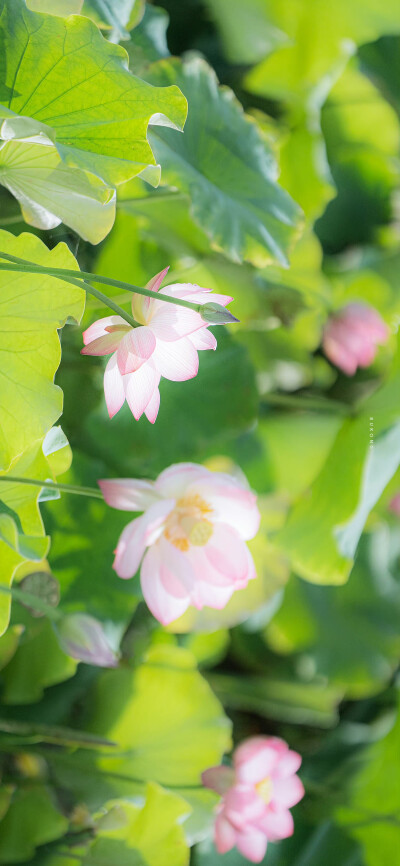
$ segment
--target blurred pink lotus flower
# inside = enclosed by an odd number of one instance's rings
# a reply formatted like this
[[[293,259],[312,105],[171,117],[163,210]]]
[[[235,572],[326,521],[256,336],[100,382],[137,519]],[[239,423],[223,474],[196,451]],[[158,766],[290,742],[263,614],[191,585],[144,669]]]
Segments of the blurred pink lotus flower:
[[[83,334],[84,347],[80,353],[87,355],[112,355],[106,366],[104,377],[104,388],[107,407],[110,419],[120,410],[126,399],[130,409],[137,421],[144,413],[152,424],[156,420],[160,403],[159,383],[162,376],[173,381],[183,381],[197,376],[199,362],[198,350],[216,349],[217,341],[207,327],[210,322],[218,322],[218,312],[213,312],[213,304],[208,303],[210,290],[191,284],[175,284],[159,289],[168,271],[166,267],[148,283],[147,288],[162,295],[166,295],[205,305],[205,319],[194,310],[138,294],[132,294],[132,316],[140,325],[134,328],[118,315],[108,316],[93,323]],[[218,311],[232,300],[231,296],[220,295],[213,293],[212,297]],[[226,313],[225,321],[237,321],[231,314]]]
[[[388,507],[391,512],[400,517],[400,491],[398,491],[391,500]]]
[[[234,752],[232,768],[221,766],[208,769],[202,775],[203,784],[220,794],[222,799],[218,806],[214,832],[215,845],[221,855],[236,846],[243,856],[252,862],[258,863],[264,858],[268,841],[277,841],[292,835],[294,828],[293,819],[289,809],[300,801],[304,794],[303,785],[296,773],[301,763],[301,756],[289,748],[286,742],[279,738],[259,736],[244,741]]]
[[[377,351],[377,346],[385,343],[389,337],[389,330],[379,314],[375,309],[361,303],[350,303],[331,317],[325,326],[322,343],[324,352],[329,360],[349,376],[354,375],[358,367],[367,368],[373,361]]]
[[[115,508],[145,513],[125,526],[118,543],[113,566],[120,578],[132,578],[141,564],[141,586],[146,603],[153,614],[163,625],[169,624],[183,614],[191,604],[200,609],[205,605],[217,609],[224,608],[235,590],[243,588],[256,576],[253,560],[245,542],[255,536],[259,527],[260,517],[254,493],[230,475],[211,471],[200,465],[187,463],[173,465],[161,473],[155,482],[125,479],[98,481],[107,504]]]

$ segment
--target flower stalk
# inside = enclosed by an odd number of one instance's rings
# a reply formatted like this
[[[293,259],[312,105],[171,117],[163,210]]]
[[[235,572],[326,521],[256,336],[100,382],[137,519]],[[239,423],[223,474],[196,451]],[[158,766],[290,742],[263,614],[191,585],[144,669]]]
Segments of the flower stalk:
[[[103,496],[101,492],[95,488],[86,487],[66,484],[46,480],[32,479],[8,475],[6,476],[0,476],[0,482],[17,483],[40,487],[41,489],[48,488],[55,489],[60,491],[99,499],[103,500]]]

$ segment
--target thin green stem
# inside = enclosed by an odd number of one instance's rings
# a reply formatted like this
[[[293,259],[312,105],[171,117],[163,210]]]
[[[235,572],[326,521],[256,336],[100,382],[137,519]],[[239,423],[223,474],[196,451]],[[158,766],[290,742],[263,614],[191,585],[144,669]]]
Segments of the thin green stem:
[[[13,586],[11,588],[0,584],[0,592],[11,596],[24,605],[36,610],[54,621],[58,621],[63,617],[62,613],[44,602],[37,596]]]
[[[47,275],[53,275],[65,282],[75,285],[98,299],[120,317],[124,318],[131,327],[138,327],[138,323],[118,305],[113,301],[82,278],[81,272],[67,271],[61,271],[58,274],[58,269],[50,269],[29,263],[23,265],[15,264],[7,264],[0,261],[0,270],[13,271],[25,273],[39,273]],[[65,274],[75,274],[75,277],[71,276]]]
[[[75,494],[103,500],[103,496],[100,490],[93,488],[66,484],[50,481],[44,481],[37,479],[31,479],[14,476],[0,476],[0,482],[9,482],[19,483],[42,488],[49,488]]]
[[[98,283],[123,289],[141,295],[170,303],[200,312],[203,305],[166,295],[162,295],[145,288],[89,272],[47,267],[36,264],[0,251],[0,258],[6,261],[0,261],[0,270],[3,270],[50,275],[80,285],[80,280],[84,281],[85,288],[113,309],[112,301],[86,282],[88,279]],[[131,325],[134,320],[118,308],[118,315],[122,315]]]

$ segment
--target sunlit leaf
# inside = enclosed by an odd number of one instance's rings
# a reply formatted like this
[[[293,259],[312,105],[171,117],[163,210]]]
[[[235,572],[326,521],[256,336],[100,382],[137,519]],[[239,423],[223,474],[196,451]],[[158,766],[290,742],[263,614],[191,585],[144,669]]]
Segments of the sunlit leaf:
[[[345,582],[352,568],[354,553],[367,516],[399,464],[400,457],[398,427],[394,427],[381,441],[377,438],[397,419],[396,398],[399,386],[398,375],[365,402],[357,418],[346,420],[339,431],[325,463],[309,491],[301,497],[289,516],[288,522],[278,536],[279,544],[292,559],[293,569],[302,577],[315,583],[340,584]],[[369,434],[371,417],[373,421],[377,458],[374,454],[368,459],[370,438]],[[394,450],[384,447],[387,435]]]
[[[267,21],[281,33],[281,45],[247,76],[246,85],[254,92],[267,94],[272,97],[292,100],[308,98],[314,89],[321,88],[321,81],[337,74],[346,58],[354,52],[354,45],[374,40],[386,33],[396,33],[400,31],[400,11],[396,0],[389,0],[383,4],[376,0],[351,0],[339,0],[334,5],[328,0],[317,0],[316,4],[305,0],[264,0],[263,5]]]
[[[157,124],[164,123],[180,129],[185,121],[186,101],[177,87],[166,89],[155,88],[128,73],[126,68],[127,56],[123,49],[104,40],[97,28],[89,19],[78,16],[63,19],[52,16],[40,16],[27,10],[23,0],[0,0],[0,29],[3,41],[3,51],[0,66],[0,97],[6,108],[0,115],[5,118],[0,134],[3,139],[27,139],[55,145],[62,159],[69,165],[76,166],[99,176],[107,183],[118,183],[136,175],[155,162],[146,134],[151,117]]]
[[[107,804],[105,814],[101,817],[97,826],[96,839],[89,849],[83,860],[83,866],[97,866],[113,862],[128,866],[175,866],[186,866],[189,859],[189,850],[186,844],[182,820],[191,811],[188,805],[180,796],[164,790],[152,782],[146,788],[146,800],[142,808],[125,801],[115,801]]]
[[[0,275],[2,306],[2,328],[0,336],[0,404],[1,410],[0,433],[0,469],[7,469],[13,460],[36,440],[43,436],[60,415],[62,408],[62,392],[52,382],[60,361],[61,351],[57,329],[61,328],[69,316],[79,321],[84,308],[85,295],[83,290],[50,276],[13,273],[1,270]],[[38,239],[32,235],[24,234],[17,237],[0,230],[0,250],[46,266],[76,269],[78,265],[65,244],[60,244],[51,251]]]
[[[26,0],[27,7],[32,11],[62,16],[63,17],[72,14],[78,14],[82,10],[83,0]]]
[[[64,164],[55,147],[43,147],[42,145],[11,141],[0,147],[0,181],[19,201],[24,219],[28,223],[41,229],[51,229],[63,222],[91,243],[96,244],[106,236],[113,225],[115,214],[115,191],[94,175]]]
[[[230,726],[210,688],[196,670],[193,657],[187,650],[160,646],[152,650],[146,663],[133,672],[126,669],[107,673],[101,678],[93,701],[91,730],[97,734],[106,735],[131,754],[121,758],[105,757],[101,762],[104,769],[122,772],[143,781],[150,780],[183,789],[200,782],[200,774],[205,768],[218,762],[223,752],[229,748],[230,737],[229,732]],[[164,710],[160,716],[160,706]]]

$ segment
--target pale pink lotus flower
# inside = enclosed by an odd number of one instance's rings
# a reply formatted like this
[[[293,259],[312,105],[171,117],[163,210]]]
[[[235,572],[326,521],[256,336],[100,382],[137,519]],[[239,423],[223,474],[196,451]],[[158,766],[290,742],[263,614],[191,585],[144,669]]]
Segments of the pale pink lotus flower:
[[[105,368],[104,381],[105,398],[110,419],[118,412],[126,400],[136,421],[144,414],[152,424],[156,420],[160,403],[159,383],[162,376],[173,381],[183,381],[197,376],[199,361],[198,350],[216,349],[217,341],[213,334],[208,331],[208,323],[194,310],[138,294],[132,294],[132,316],[140,325],[134,329],[121,316],[114,315],[103,318],[92,324],[83,334],[84,347],[80,353],[87,355],[112,355]],[[148,283],[147,288],[162,295],[167,295],[200,304],[207,304],[211,290],[192,284],[175,284],[159,289],[169,269],[165,268]],[[229,296],[212,293],[212,300],[225,307],[233,298]],[[234,317],[227,314],[233,322]]]
[[[223,797],[218,805],[213,837],[217,849],[222,855],[236,846],[243,856],[252,862],[258,863],[264,858],[268,841],[274,842],[292,835],[294,828],[293,819],[289,809],[300,801],[304,794],[303,785],[296,773],[301,763],[301,756],[290,749],[285,741],[276,737],[257,736],[244,741],[234,752],[232,768],[223,765],[206,770],[202,775],[203,784]]]
[[[354,375],[358,367],[365,368],[371,365],[376,355],[378,345],[384,344],[389,339],[389,329],[377,311],[373,308],[361,303],[350,303],[330,317],[324,329],[322,344],[325,354],[331,362],[349,376]]]
[[[392,498],[389,504],[389,510],[397,516],[400,517],[400,492],[399,490]]]
[[[141,586],[146,603],[155,617],[165,625],[177,619],[191,604],[200,610],[204,605],[218,609],[224,608],[235,590],[245,588],[249,580],[256,577],[254,564],[246,542],[257,534],[260,520],[255,494],[241,482],[227,474],[211,471],[199,464],[183,463],[170,466],[160,474],[155,482],[139,480],[122,479],[98,481],[107,504],[117,509],[145,512],[125,526],[118,543],[113,566],[120,578],[134,577],[141,563]]]

